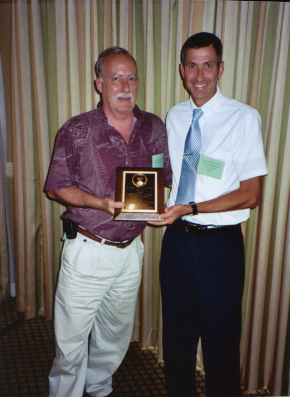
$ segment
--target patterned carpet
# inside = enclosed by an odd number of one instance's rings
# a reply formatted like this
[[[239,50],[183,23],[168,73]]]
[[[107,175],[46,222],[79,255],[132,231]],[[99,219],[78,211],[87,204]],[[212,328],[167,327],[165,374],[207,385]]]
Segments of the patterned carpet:
[[[48,375],[54,355],[52,325],[50,321],[45,321],[43,317],[38,317],[24,322],[24,315],[16,312],[16,298],[10,298],[5,303],[0,305],[0,329],[1,333],[0,340],[0,397],[48,397]],[[167,396],[164,386],[164,374],[162,364],[158,362],[156,349],[152,347],[141,349],[139,342],[135,341],[131,343],[125,359],[113,378],[114,391],[121,397]],[[196,372],[199,397],[205,396],[204,372],[202,370]],[[266,390],[261,390],[250,394],[243,389],[243,395],[270,395]]]

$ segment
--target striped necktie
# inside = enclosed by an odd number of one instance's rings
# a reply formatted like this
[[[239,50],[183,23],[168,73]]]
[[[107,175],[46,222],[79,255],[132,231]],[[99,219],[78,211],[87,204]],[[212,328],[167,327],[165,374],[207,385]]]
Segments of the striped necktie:
[[[176,201],[176,204],[189,204],[189,202],[195,201],[195,191],[197,175],[196,171],[199,159],[200,152],[201,146],[201,133],[199,124],[199,120],[203,113],[202,109],[194,109],[192,123],[188,132],[185,143],[184,150],[181,173],[179,183]]]

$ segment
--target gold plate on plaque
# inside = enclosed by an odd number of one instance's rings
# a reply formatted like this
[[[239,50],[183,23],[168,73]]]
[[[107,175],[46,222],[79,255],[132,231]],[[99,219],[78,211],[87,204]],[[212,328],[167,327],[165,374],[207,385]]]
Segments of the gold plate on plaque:
[[[121,201],[125,203],[125,207],[120,209],[115,209],[114,219],[117,220],[145,221],[159,220],[157,218],[159,214],[164,212],[164,172],[163,168],[144,168],[118,167],[116,171],[116,180],[115,201]]]

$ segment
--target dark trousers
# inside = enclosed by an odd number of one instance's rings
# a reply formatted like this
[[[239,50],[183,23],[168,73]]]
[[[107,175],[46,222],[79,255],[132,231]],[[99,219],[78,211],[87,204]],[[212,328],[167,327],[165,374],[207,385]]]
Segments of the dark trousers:
[[[168,227],[164,236],[162,249],[160,273],[163,315],[163,342],[166,384],[169,397],[177,397],[196,396],[195,378],[196,356],[199,337],[201,337],[206,383],[206,396],[240,396],[240,355],[239,348],[241,332],[241,305],[244,283],[244,250],[243,239],[240,225],[236,225],[228,230],[210,234],[190,234],[176,222]]]

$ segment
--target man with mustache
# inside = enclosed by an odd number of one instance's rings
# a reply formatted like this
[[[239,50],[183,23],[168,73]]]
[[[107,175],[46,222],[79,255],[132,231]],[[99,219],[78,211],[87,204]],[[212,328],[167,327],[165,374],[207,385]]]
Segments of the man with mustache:
[[[114,209],[124,207],[123,202],[115,202],[116,167],[152,167],[152,155],[163,154],[166,186],[171,184],[171,175],[165,126],[157,116],[140,110],[136,105],[138,82],[136,62],[126,50],[116,47],[110,47],[101,53],[95,66],[96,75],[95,86],[102,98],[96,109],[72,118],[62,126],[57,136],[52,160],[45,187],[48,197],[66,204],[67,208],[62,217],[65,225],[64,244],[61,259],[61,265],[55,298],[54,324],[55,328],[56,354],[49,376],[50,397],[81,397],[85,387],[87,394],[93,397],[113,396],[112,385],[112,375],[120,364],[128,348],[132,334],[135,306],[141,278],[143,247],[140,235],[147,222],[113,221]]]
[[[241,305],[244,282],[244,247],[240,224],[249,218],[249,209],[258,206],[262,178],[267,172],[260,129],[260,117],[255,109],[222,95],[217,84],[224,71],[224,64],[222,60],[222,43],[214,34],[202,32],[189,37],[181,49],[180,73],[190,97],[188,101],[177,105],[169,111],[166,121],[170,157],[173,174],[172,188],[165,212],[159,216],[168,225],[163,241],[160,270],[163,317],[163,342],[166,384],[169,397],[196,396],[195,374],[197,347],[200,336],[204,360],[206,391],[206,396],[240,396],[240,364],[239,347],[241,332]]]

